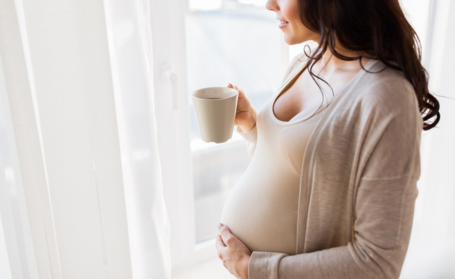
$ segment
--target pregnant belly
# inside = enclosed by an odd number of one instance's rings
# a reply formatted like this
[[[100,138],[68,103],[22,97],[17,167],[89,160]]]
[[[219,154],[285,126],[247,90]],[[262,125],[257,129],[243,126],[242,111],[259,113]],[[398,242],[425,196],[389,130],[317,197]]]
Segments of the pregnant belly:
[[[299,179],[292,179],[292,175],[285,177],[291,177],[286,181],[274,179],[274,177],[284,177],[272,175],[258,177],[256,172],[249,168],[240,179],[229,196],[222,211],[220,222],[227,225],[233,234],[239,238],[251,251],[283,252],[291,255],[295,255],[296,245],[296,229],[299,186]],[[263,170],[261,174],[268,173]]]

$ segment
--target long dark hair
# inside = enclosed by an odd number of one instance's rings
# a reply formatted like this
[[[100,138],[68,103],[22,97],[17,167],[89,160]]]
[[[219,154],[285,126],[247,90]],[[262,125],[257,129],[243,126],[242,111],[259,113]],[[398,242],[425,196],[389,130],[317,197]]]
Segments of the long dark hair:
[[[305,26],[321,36],[317,49],[309,58],[307,65],[310,74],[315,81],[315,77],[327,83],[312,72],[312,67],[322,56],[328,48],[337,58],[348,61],[359,60],[361,67],[365,70],[362,64],[362,56],[354,57],[346,57],[335,51],[336,37],[343,48],[363,54],[364,58],[381,60],[386,66],[402,71],[405,77],[413,86],[418,100],[420,112],[423,117],[423,130],[430,130],[440,121],[439,102],[429,91],[428,86],[429,75],[421,63],[421,43],[415,31],[407,20],[397,0],[298,0],[300,19]],[[431,124],[426,121],[436,116]]]

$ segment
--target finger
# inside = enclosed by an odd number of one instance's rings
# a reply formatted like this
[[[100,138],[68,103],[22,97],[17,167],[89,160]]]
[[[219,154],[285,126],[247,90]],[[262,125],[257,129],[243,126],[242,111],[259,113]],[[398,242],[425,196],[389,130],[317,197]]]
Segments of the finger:
[[[220,235],[217,235],[215,243],[216,245],[217,253],[220,259],[221,258],[222,253],[224,249],[225,247],[226,249],[226,247],[223,242]]]
[[[239,97],[243,97],[245,95],[243,89],[235,85],[233,85],[235,90],[237,90],[239,93]]]
[[[227,87],[230,88],[232,88],[238,91],[239,93],[239,97],[241,98],[245,97],[245,93],[244,93],[243,89],[242,89],[235,85],[233,85],[229,83]]]
[[[223,247],[227,247],[227,246],[222,237],[219,233],[218,235],[219,239],[223,246]]]
[[[220,229],[220,233],[222,241],[227,245],[225,246],[229,246],[228,243],[230,243],[235,236],[233,235],[227,225],[223,225]]]
[[[244,97],[245,95],[244,91],[242,90],[244,89],[239,88],[238,91],[239,91],[239,95],[240,97]]]

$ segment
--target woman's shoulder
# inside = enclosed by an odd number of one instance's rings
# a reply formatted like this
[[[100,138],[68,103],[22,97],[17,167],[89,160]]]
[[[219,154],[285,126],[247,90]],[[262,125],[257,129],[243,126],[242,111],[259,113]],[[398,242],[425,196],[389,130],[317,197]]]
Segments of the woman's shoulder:
[[[307,62],[309,57],[316,51],[318,45],[315,43],[311,41],[309,41],[304,43],[303,43],[301,47],[302,48],[300,52],[294,56],[289,65],[294,66],[295,66],[300,63],[305,63]]]
[[[413,113],[418,107],[418,103],[416,93],[414,88],[401,71],[386,66],[383,62],[376,60],[374,64],[368,69],[368,72],[364,73],[364,78],[357,84],[356,89],[357,100],[363,104],[370,107],[373,110],[383,110],[387,112],[402,113],[407,111]]]
[[[282,81],[283,82],[293,73],[295,69],[300,68],[299,66],[301,66],[308,61],[308,59],[312,52],[315,48],[313,44],[311,43],[303,43],[301,52],[297,53],[291,60],[288,65],[284,75]]]

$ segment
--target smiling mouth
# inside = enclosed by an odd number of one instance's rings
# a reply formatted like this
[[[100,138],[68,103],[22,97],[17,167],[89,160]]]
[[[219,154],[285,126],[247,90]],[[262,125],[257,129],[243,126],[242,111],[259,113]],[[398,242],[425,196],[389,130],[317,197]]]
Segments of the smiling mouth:
[[[289,23],[290,22],[280,21],[279,24],[279,28],[283,28],[287,26]]]

